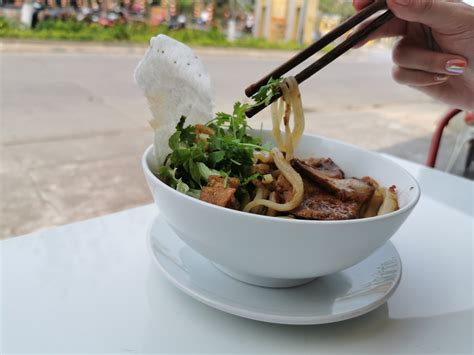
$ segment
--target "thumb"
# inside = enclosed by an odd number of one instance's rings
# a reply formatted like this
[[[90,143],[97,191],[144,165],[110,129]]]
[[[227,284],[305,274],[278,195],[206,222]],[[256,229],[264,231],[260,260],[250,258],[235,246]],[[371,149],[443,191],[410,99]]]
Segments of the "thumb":
[[[452,0],[387,0],[387,5],[398,18],[411,22],[417,22],[428,26],[435,30],[441,31],[446,34],[453,33],[459,33],[460,28],[465,24],[470,24],[466,16],[468,14],[470,6],[465,4],[460,1]]]

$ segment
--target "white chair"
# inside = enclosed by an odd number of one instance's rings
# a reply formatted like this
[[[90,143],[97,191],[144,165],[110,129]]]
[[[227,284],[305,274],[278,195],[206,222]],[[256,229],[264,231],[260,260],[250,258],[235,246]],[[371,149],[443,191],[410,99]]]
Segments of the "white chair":
[[[466,158],[465,167],[464,173],[466,173],[474,157],[474,115],[469,113],[465,115],[464,121],[467,126],[463,132],[458,135],[455,145],[445,170],[447,172],[452,172],[455,164],[459,158],[462,152],[465,145],[468,145],[468,153]]]
[[[474,162],[474,114],[471,112],[466,112],[464,119],[464,123],[466,124],[465,128],[458,136],[452,152],[445,170],[447,172],[452,172],[455,164],[458,160],[465,146],[468,145],[468,152],[465,163],[464,174],[466,174],[473,160]],[[460,109],[453,109],[446,114],[440,121],[434,134],[431,142],[426,165],[431,167],[435,167],[437,157],[442,136],[444,129],[448,124],[452,118],[462,112]]]

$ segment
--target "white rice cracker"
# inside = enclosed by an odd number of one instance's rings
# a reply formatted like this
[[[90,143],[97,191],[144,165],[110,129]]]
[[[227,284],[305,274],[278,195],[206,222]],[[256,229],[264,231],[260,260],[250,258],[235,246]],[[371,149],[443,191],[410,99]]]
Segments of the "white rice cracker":
[[[143,91],[148,101],[153,118],[150,123],[155,132],[155,153],[158,164],[162,164],[166,156],[170,151],[168,144],[168,138],[172,135],[181,116],[187,116],[186,124],[204,123],[213,118],[213,105],[211,81],[203,64],[189,47],[165,35],[159,35],[151,39],[149,48],[135,70],[135,81]]]

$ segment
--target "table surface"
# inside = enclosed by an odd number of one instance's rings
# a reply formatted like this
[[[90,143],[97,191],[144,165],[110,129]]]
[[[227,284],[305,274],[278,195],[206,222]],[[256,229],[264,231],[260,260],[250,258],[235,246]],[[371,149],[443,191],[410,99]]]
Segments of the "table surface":
[[[399,288],[386,304],[364,316],[338,323],[314,326],[290,326],[270,324],[244,319],[215,310],[187,296],[170,284],[157,268],[147,250],[146,235],[148,227],[159,211],[151,205],[7,240],[0,243],[1,260],[0,325],[0,352],[40,352],[45,353],[62,352],[242,352],[377,353],[473,353],[473,216],[474,182],[393,158],[417,177],[422,189],[422,197],[416,209],[392,239],[400,254],[403,264],[403,275]]]

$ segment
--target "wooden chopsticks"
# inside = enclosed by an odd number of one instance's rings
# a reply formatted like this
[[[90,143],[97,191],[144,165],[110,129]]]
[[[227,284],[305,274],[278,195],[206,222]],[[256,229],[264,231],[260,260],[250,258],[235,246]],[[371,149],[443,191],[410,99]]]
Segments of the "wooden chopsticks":
[[[280,77],[326,46],[327,45],[353,28],[378,11],[387,7],[385,0],[377,0],[369,6],[350,18],[342,24],[334,29],[310,46],[293,57],[289,60],[255,83],[249,86],[245,91],[246,95],[250,97],[258,91],[260,87],[268,83],[271,78],[275,79]],[[363,29],[353,34],[348,38],[308,67],[295,76],[296,81],[300,84],[346,52],[369,35],[395,16],[389,9],[381,15]],[[267,106],[263,103],[257,106],[252,106],[246,113],[247,117],[251,117]],[[273,96],[271,103],[280,97],[281,93],[279,92]]]

